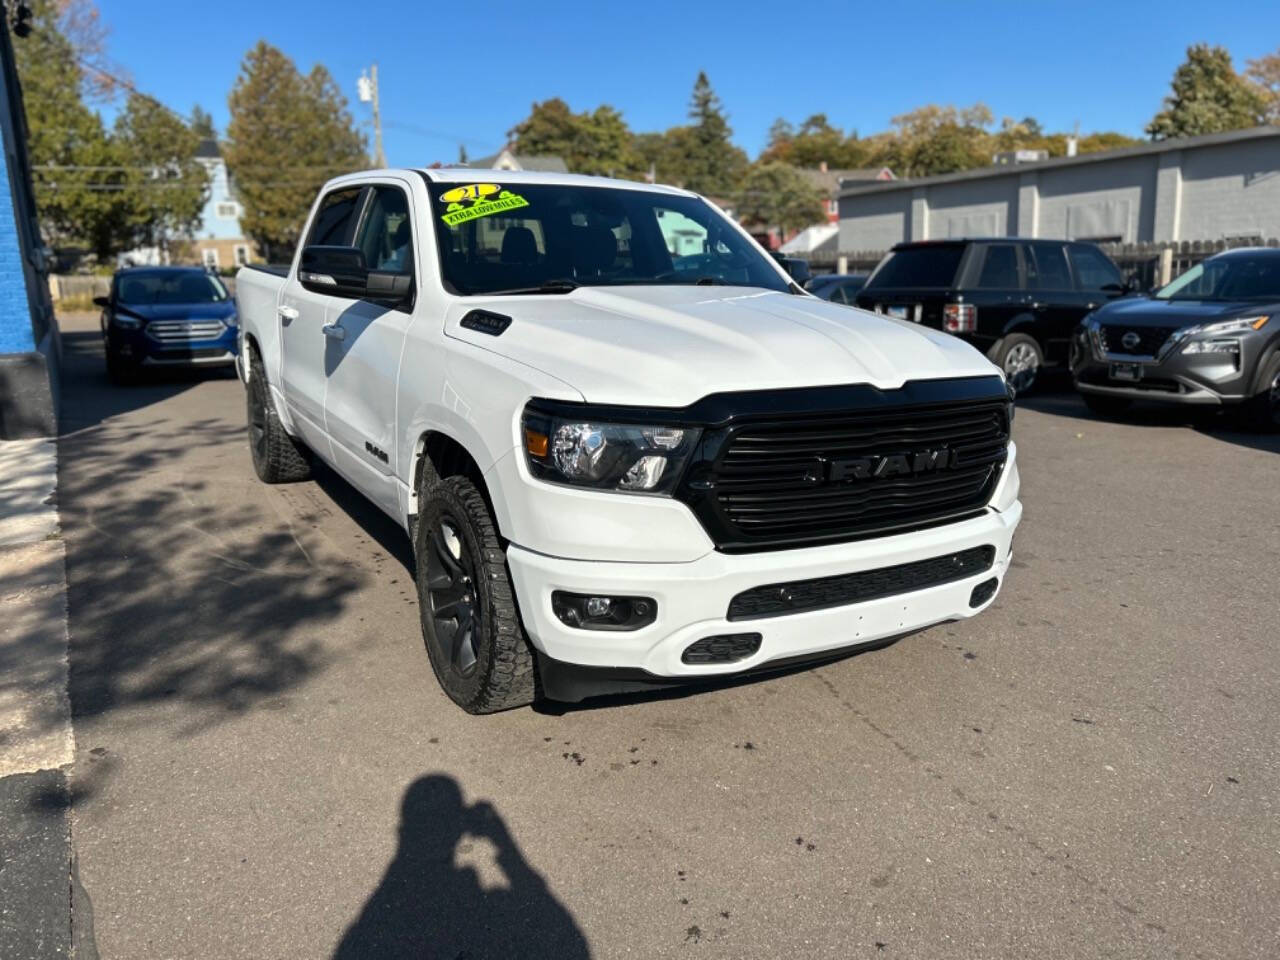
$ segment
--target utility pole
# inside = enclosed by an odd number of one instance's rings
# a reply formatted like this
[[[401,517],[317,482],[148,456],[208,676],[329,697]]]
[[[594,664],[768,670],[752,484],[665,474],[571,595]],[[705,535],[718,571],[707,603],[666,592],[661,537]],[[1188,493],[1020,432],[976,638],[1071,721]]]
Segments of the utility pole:
[[[359,101],[371,104],[375,139],[375,153],[374,162],[376,167],[385,168],[387,163],[383,145],[380,112],[377,63],[371,66],[368,74],[362,73],[357,83]]]

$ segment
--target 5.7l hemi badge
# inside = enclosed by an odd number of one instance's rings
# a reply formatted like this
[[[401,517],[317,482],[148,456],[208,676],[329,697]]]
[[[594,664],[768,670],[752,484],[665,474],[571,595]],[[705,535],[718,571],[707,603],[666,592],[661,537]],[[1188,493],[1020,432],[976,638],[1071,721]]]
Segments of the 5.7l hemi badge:
[[[528,206],[528,201],[523,197],[505,190],[501,190],[497,184],[481,183],[454,187],[440,195],[439,200],[447,205],[446,211],[441,218],[445,224],[452,227],[467,221]]]

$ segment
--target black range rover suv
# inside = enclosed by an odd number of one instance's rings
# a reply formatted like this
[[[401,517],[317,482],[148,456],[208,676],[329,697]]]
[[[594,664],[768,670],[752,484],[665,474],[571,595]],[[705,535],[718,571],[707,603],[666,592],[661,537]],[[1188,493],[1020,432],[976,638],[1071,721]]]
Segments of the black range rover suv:
[[[1027,392],[1034,384],[1042,366],[1067,364],[1072,334],[1082,318],[1106,302],[1130,292],[1115,264],[1093,244],[1058,240],[991,238],[898,243],[880,262],[857,297],[857,306],[907,319],[960,336],[983,351],[1001,368],[1016,391]]]

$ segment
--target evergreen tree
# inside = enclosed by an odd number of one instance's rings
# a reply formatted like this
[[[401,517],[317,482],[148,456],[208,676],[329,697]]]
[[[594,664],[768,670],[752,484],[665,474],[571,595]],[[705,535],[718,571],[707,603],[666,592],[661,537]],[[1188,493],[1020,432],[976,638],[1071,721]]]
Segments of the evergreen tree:
[[[718,96],[714,92],[704,71],[700,71],[694,85],[689,112],[690,125],[670,132],[674,139],[677,180],[687,189],[708,195],[721,197],[732,195],[740,186],[748,164],[746,154],[730,142],[732,132]]]
[[[309,209],[321,186],[330,178],[368,166],[365,137],[356,128],[345,99],[325,67],[317,65],[306,77],[300,74],[292,60],[276,48],[261,40],[246,56],[229,98],[230,116],[225,154],[230,173],[235,177],[244,208],[241,226],[271,260],[288,257],[297,243]]]
[[[1259,90],[1235,72],[1230,55],[1224,48],[1200,44],[1188,48],[1186,61],[1176,69],[1171,85],[1172,93],[1164,100],[1164,108],[1152,120],[1145,130],[1153,140],[1191,136],[1246,128],[1264,123],[1267,104]]]
[[[216,132],[211,115],[197,104],[192,108],[190,127],[198,139],[216,139]]]

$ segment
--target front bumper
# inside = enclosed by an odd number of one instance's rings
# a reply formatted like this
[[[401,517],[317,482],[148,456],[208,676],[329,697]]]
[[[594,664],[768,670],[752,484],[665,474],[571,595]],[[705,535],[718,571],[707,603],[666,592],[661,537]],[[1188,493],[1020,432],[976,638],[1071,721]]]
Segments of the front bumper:
[[[1155,356],[1134,356],[1102,353],[1086,327],[1081,327],[1073,340],[1071,366],[1076,388],[1084,393],[1176,404],[1219,406],[1240,403],[1251,395],[1252,379],[1266,347],[1266,338],[1258,334],[1233,334],[1228,338],[1238,340],[1241,346],[1239,353],[1185,354],[1181,344],[1168,344]],[[1121,380],[1111,376],[1114,363],[1135,364],[1141,367],[1142,375],[1138,381]]]
[[[843,544],[783,551],[741,554],[709,553],[689,563],[598,562],[554,558],[512,544],[506,553],[526,629],[535,648],[545,657],[563,664],[602,668],[633,668],[655,678],[691,680],[753,671],[772,663],[875,643],[944,621],[971,617],[992,603],[991,597],[974,609],[969,602],[975,586],[994,577],[1001,584],[1010,562],[1012,539],[1023,509],[1016,497],[1017,469],[1010,464],[1009,495],[1002,510],[988,508],[978,517],[916,532]],[[841,575],[926,560],[982,545],[995,547],[993,566],[965,579],[860,603],[758,619],[728,620],[729,601],[737,594],[763,585]],[[657,601],[657,620],[642,629],[624,632],[577,629],[562,623],[552,610],[551,595],[557,589],[581,594],[650,597]],[[761,634],[760,648],[749,657],[731,663],[689,664],[681,659],[687,647],[705,637],[747,632]]]
[[[239,327],[228,326],[216,337],[183,340],[179,342],[160,342],[146,334],[145,328],[134,330],[112,326],[107,329],[106,348],[115,356],[142,367],[222,366],[237,363]]]

